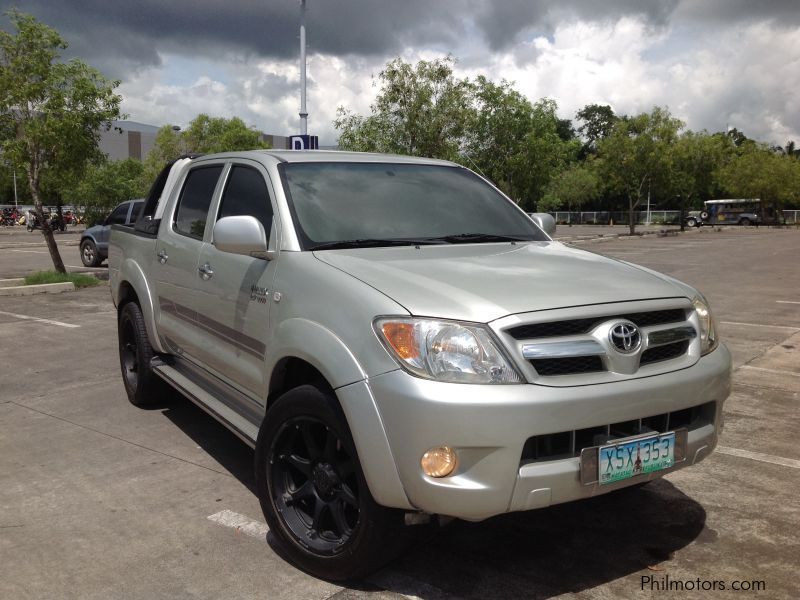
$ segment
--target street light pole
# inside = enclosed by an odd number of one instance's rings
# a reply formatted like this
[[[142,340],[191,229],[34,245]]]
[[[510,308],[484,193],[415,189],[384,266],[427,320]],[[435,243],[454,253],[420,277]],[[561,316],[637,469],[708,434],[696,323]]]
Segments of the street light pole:
[[[14,191],[15,211],[18,207],[17,188],[16,171],[14,167],[13,172],[13,187]]]
[[[307,135],[307,120],[308,114],[306,104],[306,31],[305,26],[306,4],[306,0],[301,0],[300,35],[300,71],[301,91],[300,122],[302,135]]]

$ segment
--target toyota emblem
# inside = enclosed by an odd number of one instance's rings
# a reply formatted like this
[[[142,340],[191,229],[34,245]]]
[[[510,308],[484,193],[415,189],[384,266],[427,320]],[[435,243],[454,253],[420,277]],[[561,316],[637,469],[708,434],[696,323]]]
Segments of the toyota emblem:
[[[637,351],[641,345],[641,335],[637,326],[630,322],[621,322],[612,326],[609,332],[609,338],[614,347],[621,353],[626,354],[631,354]]]

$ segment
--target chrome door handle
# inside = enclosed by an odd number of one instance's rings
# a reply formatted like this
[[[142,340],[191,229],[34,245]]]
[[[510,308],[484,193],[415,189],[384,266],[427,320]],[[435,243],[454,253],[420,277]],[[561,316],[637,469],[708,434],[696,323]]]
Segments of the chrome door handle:
[[[157,256],[161,264],[165,264],[166,263],[168,259],[168,255],[165,250],[162,249],[162,250],[158,252]]]
[[[210,263],[206,263],[198,268],[200,275],[203,280],[208,280],[213,276],[214,272],[211,268]]]

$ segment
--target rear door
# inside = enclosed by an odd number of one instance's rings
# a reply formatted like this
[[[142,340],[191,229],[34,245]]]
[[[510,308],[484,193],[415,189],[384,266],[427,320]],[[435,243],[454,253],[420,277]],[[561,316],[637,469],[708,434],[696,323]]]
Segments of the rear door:
[[[220,163],[202,163],[188,171],[181,186],[178,199],[170,214],[164,214],[158,237],[156,245],[156,259],[153,263],[153,268],[159,312],[159,330],[167,346],[177,355],[187,357],[197,357],[206,338],[199,327],[196,306],[195,287],[199,278],[198,265],[199,256],[205,239],[211,237],[208,225],[210,207],[215,196],[224,164]]]
[[[222,252],[213,247],[213,238],[203,245],[198,265],[206,274],[197,280],[197,313],[207,339],[200,349],[199,359],[214,374],[247,395],[261,402],[267,397],[264,364],[266,348],[269,341],[269,325],[270,291],[274,277],[276,261]],[[212,222],[228,216],[248,215],[260,220],[269,238],[275,211],[272,184],[264,168],[256,163],[240,161],[231,164]]]

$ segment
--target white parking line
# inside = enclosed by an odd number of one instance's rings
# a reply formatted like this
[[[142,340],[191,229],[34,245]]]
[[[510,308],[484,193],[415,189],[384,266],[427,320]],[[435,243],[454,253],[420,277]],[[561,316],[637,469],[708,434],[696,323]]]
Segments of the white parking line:
[[[46,251],[27,250],[17,249],[10,249],[10,251],[14,252],[31,253],[35,253],[48,254],[48,252]]]
[[[721,324],[740,326],[756,327],[765,328],[770,328],[787,329],[795,331],[800,331],[800,327],[774,325],[740,322],[720,321]]]
[[[251,537],[261,539],[265,539],[268,531],[268,526],[264,523],[257,521],[253,521],[243,515],[234,512],[227,509],[206,517],[210,520],[218,524],[235,529],[238,533],[242,533]]]
[[[796,304],[800,305],[800,301],[789,301],[777,300],[776,303],[787,304]]]
[[[721,446],[717,446],[715,451],[719,453],[748,459],[797,469],[800,469],[800,460],[791,459],[772,455],[744,450],[740,449]]]
[[[69,328],[77,328],[82,327],[79,325],[66,323],[58,321],[36,317],[7,312],[3,311],[0,311],[0,315],[4,315],[9,316],[23,320],[27,320]]]
[[[366,579],[368,582],[395,593],[400,596],[412,600],[432,600],[443,599],[452,597],[435,587],[388,568],[384,568]],[[237,532],[258,539],[265,540],[269,529],[265,523],[258,521],[254,521],[243,515],[226,509],[207,517],[207,519],[220,525],[231,528]]]

